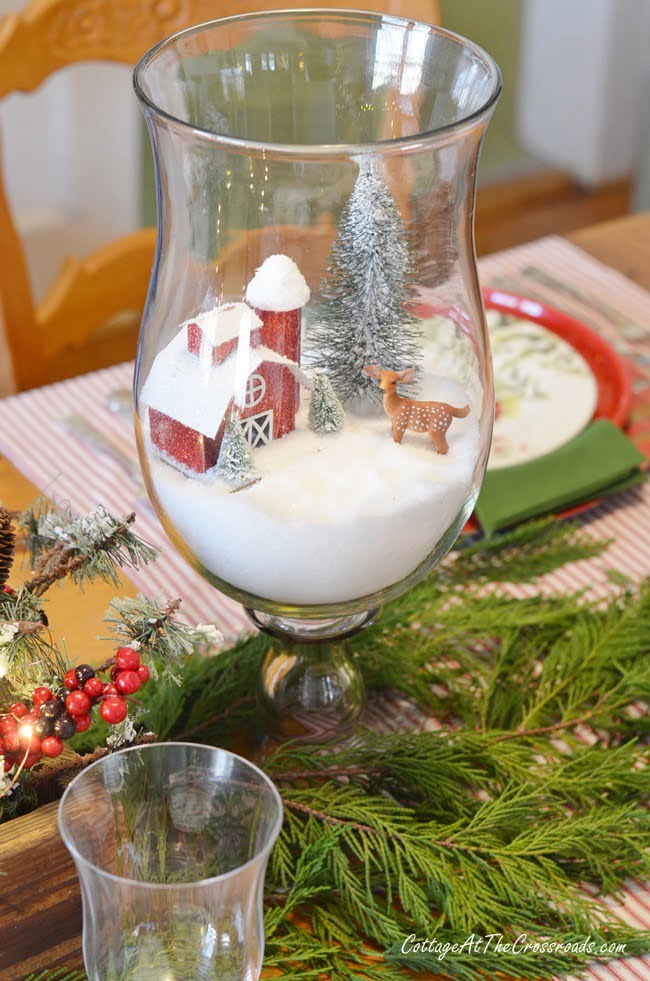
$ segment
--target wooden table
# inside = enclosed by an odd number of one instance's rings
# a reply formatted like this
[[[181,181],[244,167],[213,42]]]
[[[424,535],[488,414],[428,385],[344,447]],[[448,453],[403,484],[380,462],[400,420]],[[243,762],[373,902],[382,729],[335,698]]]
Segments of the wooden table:
[[[0,826],[0,871],[4,872],[0,905],[0,981],[22,981],[29,973],[57,966],[82,967],[80,943],[81,909],[76,873],[56,830],[56,804],[50,804],[27,816]],[[606,264],[622,272],[650,291],[650,214],[642,214],[585,229],[568,236],[570,240]],[[55,629],[65,634],[70,650],[88,660],[101,661],[106,649],[95,638],[101,627],[102,616],[116,590],[99,584],[88,589],[80,600],[79,591],[66,582],[53,596],[48,611]],[[0,464],[0,501],[12,509],[23,507],[37,496],[37,490],[4,459]],[[125,581],[122,590],[124,594],[135,595],[135,588]]]

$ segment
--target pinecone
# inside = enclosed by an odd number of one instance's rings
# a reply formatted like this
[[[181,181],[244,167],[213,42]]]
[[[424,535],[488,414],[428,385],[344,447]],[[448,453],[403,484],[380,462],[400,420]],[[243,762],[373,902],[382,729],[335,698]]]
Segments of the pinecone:
[[[6,583],[12,567],[15,549],[15,536],[10,513],[4,508],[0,508],[0,589]]]

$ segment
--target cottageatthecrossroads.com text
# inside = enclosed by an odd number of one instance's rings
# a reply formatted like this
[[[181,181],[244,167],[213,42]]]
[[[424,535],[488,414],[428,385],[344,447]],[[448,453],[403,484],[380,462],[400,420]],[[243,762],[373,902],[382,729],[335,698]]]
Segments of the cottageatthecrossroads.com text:
[[[472,934],[461,943],[442,942],[432,938],[419,938],[414,934],[407,936],[402,945],[402,953],[406,955],[413,953],[429,953],[436,956],[440,962],[448,955],[467,954],[483,955],[489,953],[507,955],[542,954],[580,954],[598,957],[624,957],[626,950],[626,943],[604,943],[592,939],[591,935],[584,939],[570,942],[548,940],[529,940],[526,934],[521,935],[512,941],[504,941],[504,935],[495,933],[483,936]]]

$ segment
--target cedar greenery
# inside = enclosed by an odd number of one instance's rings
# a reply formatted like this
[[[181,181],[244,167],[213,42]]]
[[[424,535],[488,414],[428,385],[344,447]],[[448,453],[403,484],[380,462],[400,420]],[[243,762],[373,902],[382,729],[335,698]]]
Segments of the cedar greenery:
[[[528,954],[474,953],[465,945],[471,935],[503,934],[505,942],[525,933],[529,941],[575,943],[588,935],[598,943],[626,943],[626,956],[650,951],[650,937],[623,924],[599,902],[599,894],[618,895],[625,879],[650,874],[647,753],[648,717],[637,703],[648,697],[650,682],[650,583],[634,588],[620,582],[609,605],[592,604],[579,594],[515,600],[501,584],[528,581],[566,562],[583,559],[603,549],[575,526],[540,520],[499,538],[475,543],[446,560],[429,579],[389,606],[377,624],[351,640],[372,698],[403,697],[440,722],[441,729],[379,734],[363,730],[342,747],[283,745],[265,756],[263,766],[281,789],[286,819],[267,875],[265,976],[294,980],[330,978],[345,981],[402,981],[421,971],[463,981],[495,978],[531,979],[578,973],[595,954],[553,950]],[[157,685],[144,692],[142,725],[167,738],[241,747],[242,732],[255,733],[254,684],[269,642],[261,635],[244,638],[212,659],[191,654],[182,669],[182,685]],[[409,935],[464,946],[455,953],[401,950]],[[49,974],[41,981],[76,981],[77,977]]]

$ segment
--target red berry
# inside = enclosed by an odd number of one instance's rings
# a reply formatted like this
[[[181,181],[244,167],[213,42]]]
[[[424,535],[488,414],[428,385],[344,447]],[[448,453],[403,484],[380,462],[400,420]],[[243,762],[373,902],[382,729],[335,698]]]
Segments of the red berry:
[[[74,716],[86,715],[91,706],[91,698],[85,691],[72,691],[66,698],[65,703],[67,711]]]
[[[33,693],[33,700],[35,704],[40,706],[43,703],[52,699],[53,695],[52,691],[48,688],[44,687],[40,687],[35,689]]]
[[[121,671],[128,670],[136,671],[140,663],[140,658],[137,651],[128,647],[120,647],[117,652],[115,662],[116,667]]]
[[[11,754],[20,752],[20,740],[17,732],[15,730],[5,733],[2,739],[2,743],[4,747],[5,753]]]
[[[125,695],[134,694],[141,687],[141,681],[136,671],[127,670],[129,671],[121,671],[118,675],[115,683],[117,688],[120,693]]]
[[[27,752],[31,755],[40,753],[41,749],[41,740],[31,732],[31,727],[28,727],[28,731],[21,733],[20,730],[18,734],[20,747],[23,752]]]
[[[104,684],[102,695],[103,694],[104,696],[119,695],[118,690],[115,684],[111,683]]]
[[[64,678],[64,684],[67,688],[74,689],[78,689],[78,684],[76,676],[74,669],[70,669],[65,673]]]
[[[19,723],[20,727],[27,725],[31,726],[35,724],[40,716],[40,712],[37,708],[22,717]]]
[[[54,758],[60,755],[63,749],[63,742],[55,736],[49,736],[42,740],[41,749],[43,755],[50,758]]]
[[[5,756],[4,759],[4,771],[7,772],[13,767],[14,763],[14,762]]]
[[[150,672],[148,667],[141,663],[137,670],[138,676],[142,684],[148,681],[150,677]]]
[[[27,706],[21,703],[13,703],[9,708],[9,713],[16,718],[20,719],[28,714],[28,710]]]
[[[11,716],[4,716],[0,721],[0,736],[1,736],[8,732],[15,731],[16,727],[16,720]]]
[[[123,698],[111,696],[103,701],[100,710],[102,718],[109,724],[116,724],[121,722],[126,718],[128,711],[127,705]]]
[[[77,732],[82,732],[87,730],[90,726],[92,722],[91,716],[88,714],[82,714],[74,717]]]
[[[91,678],[84,684],[83,691],[92,699],[98,698],[103,693],[104,683],[96,677]]]
[[[14,596],[16,595],[15,590],[8,585],[5,584],[3,587],[3,592],[9,595]]]
[[[29,769],[42,759],[42,754],[39,746],[39,751],[28,755],[23,765],[25,769]]]

